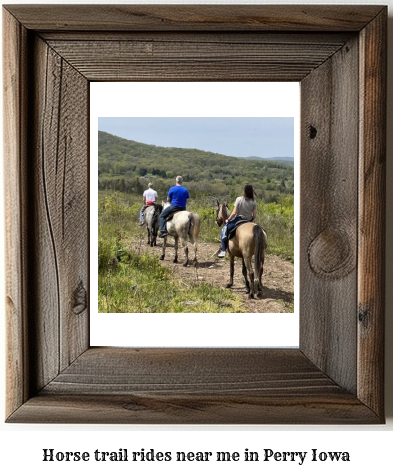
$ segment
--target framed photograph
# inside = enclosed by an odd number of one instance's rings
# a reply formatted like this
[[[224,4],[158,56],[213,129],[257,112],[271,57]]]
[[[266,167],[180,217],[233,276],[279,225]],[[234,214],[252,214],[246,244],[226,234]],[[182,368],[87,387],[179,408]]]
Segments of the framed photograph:
[[[90,296],[90,344],[102,346],[189,347],[298,347],[298,292],[293,293],[298,281],[298,235],[300,100],[299,82],[95,82],[90,85],[90,210]],[[226,203],[232,212],[236,197],[242,194],[246,183],[252,184],[256,197],[256,217],[254,222],[266,231],[268,244],[263,263],[262,293],[251,298],[243,279],[241,259],[234,263],[234,285],[227,289],[230,277],[230,258],[218,258],[221,228],[217,224],[217,202]],[[175,176],[183,176],[183,186],[190,192],[186,210],[196,214],[200,223],[195,248],[185,232],[189,261],[185,266],[185,253],[180,240],[176,259],[173,238],[168,236],[165,255],[163,242],[157,234],[158,218],[154,229],[151,216],[167,199],[168,190],[175,184]],[[147,213],[146,224],[140,225],[142,197],[148,187],[159,195],[155,205],[145,209]]]
[[[384,328],[384,291],[386,48],[387,7],[380,6],[335,6],[135,5],[11,5],[3,7],[4,79],[4,147],[6,183],[7,307],[7,422],[20,423],[251,424],[379,424],[385,421],[383,392]],[[90,115],[90,84],[96,82],[299,82],[301,93],[300,145],[299,348],[231,347],[99,347],[90,345],[90,288]]]

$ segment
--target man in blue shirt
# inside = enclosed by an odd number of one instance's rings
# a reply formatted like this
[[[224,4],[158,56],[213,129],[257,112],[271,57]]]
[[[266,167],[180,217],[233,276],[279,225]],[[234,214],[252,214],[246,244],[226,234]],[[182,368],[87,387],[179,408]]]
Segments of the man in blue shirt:
[[[186,210],[187,199],[190,197],[187,189],[182,186],[183,178],[180,176],[176,176],[176,185],[170,188],[168,192],[167,201],[171,204],[163,210],[159,217],[159,227],[160,231],[159,236],[162,238],[168,236],[165,226],[165,219],[167,216],[175,211],[181,211]]]

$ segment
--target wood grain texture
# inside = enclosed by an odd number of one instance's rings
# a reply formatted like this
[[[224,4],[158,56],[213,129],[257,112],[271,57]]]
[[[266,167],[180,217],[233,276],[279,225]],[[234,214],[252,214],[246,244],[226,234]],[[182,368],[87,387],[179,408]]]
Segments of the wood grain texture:
[[[76,41],[52,39],[48,42],[65,60],[89,80],[96,81],[156,81],[162,78],[167,81],[194,80],[215,81],[256,80],[273,81],[288,80],[288,76],[293,81],[300,81],[343,46],[343,42],[323,43],[317,41],[313,42],[313,36],[296,39],[292,36],[293,42],[278,42],[272,37],[269,42],[265,35],[260,35],[260,41],[251,42],[244,36],[242,42],[210,35],[210,41],[201,42],[196,39],[200,37],[198,33],[176,41],[175,37],[165,41],[157,39],[143,40],[129,36],[127,40],[113,41],[108,34],[106,41],[80,40]]]
[[[385,183],[386,159],[386,69],[387,41],[385,25],[387,20],[386,9],[377,17],[375,21],[362,31],[360,38],[361,57],[360,72],[360,124],[359,203],[358,314],[358,374],[359,398],[372,409],[379,413],[383,410],[384,347],[385,263],[385,215],[386,187]]]
[[[315,388],[321,390],[342,391],[332,381],[321,372],[297,350],[218,349],[137,349],[92,348],[82,355],[40,393],[45,394],[57,393],[64,394],[78,393],[84,395],[97,393],[104,394],[150,393],[171,394],[175,392],[182,395],[199,394],[211,395],[228,393],[232,396],[240,391],[245,394],[263,393],[270,396],[277,396],[284,387],[290,395],[310,395]]]
[[[355,397],[348,395],[337,396],[329,392],[323,396],[286,398],[237,395],[229,398],[226,394],[219,396],[197,396],[183,399],[180,395],[166,396],[151,396],[115,395],[91,396],[69,395],[49,395],[33,397],[24,405],[7,421],[15,423],[80,423],[103,424],[218,424],[279,424],[288,423],[301,425],[308,424],[378,424],[380,420]]]
[[[34,196],[35,261],[34,272],[35,310],[38,315],[35,326],[37,341],[37,358],[36,382],[38,389],[54,378],[59,371],[66,367],[88,347],[88,318],[86,290],[88,286],[88,165],[88,137],[86,133],[88,121],[88,86],[86,80],[40,39],[36,38],[34,45],[35,62],[34,67],[35,86],[32,101],[33,123],[38,127],[34,130],[32,147],[35,151],[31,166],[31,179]]]
[[[26,52],[27,36],[26,30],[7,12],[3,13],[3,66],[4,88],[4,107],[3,111],[4,125],[4,142],[3,146],[4,166],[4,175],[12,186],[5,186],[5,237],[6,253],[5,260],[6,282],[5,295],[6,299],[7,361],[6,373],[7,377],[6,412],[11,413],[27,400],[29,396],[29,367],[27,355],[28,348],[27,327],[26,264],[27,263],[26,246],[27,229],[26,222],[26,209],[23,204],[25,196],[24,191],[27,177],[26,164],[23,158],[26,151],[26,130],[22,127],[23,117],[26,113],[26,92],[24,85],[26,78]]]
[[[349,41],[343,48],[306,78],[301,84],[302,109],[301,128],[301,211],[300,285],[301,289],[300,304],[303,317],[300,332],[300,348],[319,368],[352,393],[356,395],[356,339],[357,275],[356,271],[357,249],[357,205],[358,153],[358,82],[356,73],[358,66],[358,49],[356,41]],[[323,95],[315,91],[325,91]]]
[[[12,422],[105,423],[206,423],[212,424],[235,423],[251,424],[278,423],[285,418],[293,423],[358,423],[360,418],[363,423],[376,423],[377,417],[360,403],[357,398],[341,388],[314,366],[299,350],[197,349],[126,349],[92,348],[84,354],[11,418]]]
[[[377,201],[384,198],[384,131],[386,7],[247,6],[149,6],[10,6],[5,9],[5,146],[7,180],[7,322],[8,326],[7,415],[9,422],[162,423],[383,423],[383,208]],[[300,350],[148,350],[89,348],[88,335],[88,198],[88,132],[89,80],[272,80],[301,80],[302,101],[301,214],[301,279]]]
[[[307,32],[298,31],[292,32],[287,31],[284,36],[281,32],[260,32],[240,31],[235,34],[229,30],[227,31],[160,31],[135,31],[131,29],[124,31],[115,30],[111,31],[105,31],[93,30],[95,31],[58,30],[40,31],[39,35],[45,42],[50,43],[54,41],[72,41],[75,45],[79,41],[85,41],[105,42],[110,41],[131,42],[135,41],[164,43],[175,42],[204,44],[209,43],[247,44],[311,44],[334,45],[340,47],[352,37],[357,37],[357,32]]]
[[[51,5],[51,9],[44,5],[6,5],[5,7],[21,21],[26,27],[37,31],[54,30],[95,31],[99,30],[112,31],[130,30],[157,31],[321,31],[360,31],[381,10],[380,6],[356,6],[317,5],[206,5],[201,6],[187,5],[103,5],[91,7],[84,5]]]

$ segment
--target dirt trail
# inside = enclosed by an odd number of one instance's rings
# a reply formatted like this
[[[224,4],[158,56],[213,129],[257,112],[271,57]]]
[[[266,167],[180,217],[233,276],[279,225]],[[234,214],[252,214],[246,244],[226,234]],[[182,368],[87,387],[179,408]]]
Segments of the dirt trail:
[[[294,268],[293,264],[276,256],[267,255],[265,259],[263,282],[263,294],[262,299],[248,299],[243,278],[241,260],[235,258],[235,269],[233,291],[243,297],[249,313],[278,313],[293,312],[294,280]],[[174,256],[173,239],[168,239],[165,260],[161,263],[170,268],[182,279],[205,281],[223,289],[229,281],[229,259],[217,259],[216,255],[220,243],[198,243],[198,264],[197,268],[191,265],[183,268],[184,256],[183,250],[179,245],[179,264],[172,263]],[[161,256],[161,244],[159,240],[156,247],[150,247],[144,242],[139,242],[140,251]],[[190,256],[193,255],[192,246],[189,246]]]

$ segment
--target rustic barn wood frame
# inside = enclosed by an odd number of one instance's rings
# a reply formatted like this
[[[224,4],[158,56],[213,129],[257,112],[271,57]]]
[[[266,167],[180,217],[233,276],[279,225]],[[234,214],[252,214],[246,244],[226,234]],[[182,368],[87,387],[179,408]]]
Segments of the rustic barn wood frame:
[[[244,423],[374,424],[384,422],[383,380],[384,300],[384,246],[386,47],[386,6],[216,6],[11,5],[3,7],[5,104],[4,156],[6,179],[7,301],[7,421],[18,423]],[[139,349],[90,347],[89,342],[89,288],[89,81],[299,81],[301,85],[301,152],[300,349]]]

